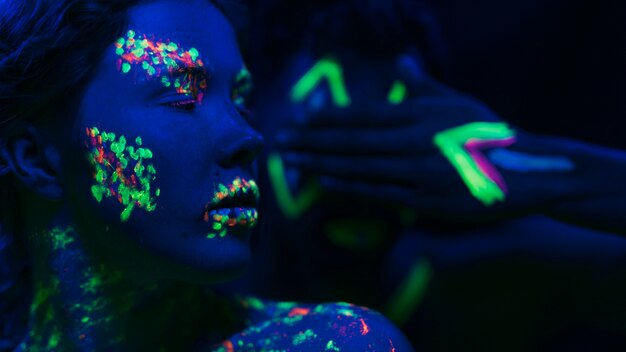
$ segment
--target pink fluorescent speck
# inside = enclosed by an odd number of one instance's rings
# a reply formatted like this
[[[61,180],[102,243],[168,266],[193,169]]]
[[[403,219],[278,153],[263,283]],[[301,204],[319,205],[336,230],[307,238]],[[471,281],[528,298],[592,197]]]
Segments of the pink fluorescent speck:
[[[499,148],[510,146],[516,142],[516,138],[514,137],[497,140],[491,140],[469,139],[465,144],[465,148],[468,152],[479,168],[486,176],[500,187],[504,193],[508,193],[508,188],[502,176],[486,157],[481,152],[482,149]]]

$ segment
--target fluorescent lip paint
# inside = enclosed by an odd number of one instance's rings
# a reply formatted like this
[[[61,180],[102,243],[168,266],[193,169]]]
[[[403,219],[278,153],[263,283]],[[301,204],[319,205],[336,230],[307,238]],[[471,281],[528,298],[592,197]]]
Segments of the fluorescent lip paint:
[[[240,232],[244,232],[256,225],[258,218],[258,213],[256,208],[259,196],[259,191],[255,181],[237,177],[229,185],[221,184],[217,185],[217,189],[214,193],[212,200],[206,204],[203,214],[203,220],[211,226],[207,238],[212,239],[218,237],[225,237],[229,231]]]

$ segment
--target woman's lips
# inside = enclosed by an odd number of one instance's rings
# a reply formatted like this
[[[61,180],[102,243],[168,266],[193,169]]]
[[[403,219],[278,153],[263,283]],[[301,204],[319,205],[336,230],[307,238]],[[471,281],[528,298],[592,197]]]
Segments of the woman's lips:
[[[210,239],[217,237],[225,237],[229,229],[236,230],[243,230],[251,228],[255,226],[258,219],[258,213],[255,207],[234,207],[232,208],[221,208],[212,210],[205,214],[205,221],[211,224],[211,231],[206,235]]]
[[[238,177],[229,184],[218,184],[211,201],[205,205],[203,220],[210,225],[210,229],[207,235],[208,238],[225,237],[229,231],[237,232],[244,231],[256,225],[258,214],[256,207],[258,202],[259,194],[258,188],[254,180],[248,180]]]

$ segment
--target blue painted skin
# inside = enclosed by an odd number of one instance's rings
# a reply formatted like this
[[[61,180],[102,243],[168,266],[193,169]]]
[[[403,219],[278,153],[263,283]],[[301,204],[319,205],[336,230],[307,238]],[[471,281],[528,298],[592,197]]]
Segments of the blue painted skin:
[[[166,38],[199,51],[211,75],[202,103],[188,103],[189,96],[168,90],[157,80],[137,82],[117,71],[115,64],[117,58],[113,48],[102,56],[76,104],[76,116],[49,130],[35,126],[30,130],[45,140],[45,158],[19,161],[11,165],[26,165],[18,177],[40,196],[33,203],[25,202],[24,213],[32,216],[28,230],[37,240],[31,244],[34,261],[35,282],[53,282],[54,293],[40,303],[35,320],[42,318],[40,311],[67,312],[82,304],[93,303],[93,297],[86,293],[81,280],[92,274],[115,276],[115,280],[100,283],[97,288],[108,307],[98,315],[107,324],[91,326],[85,335],[75,325],[86,324],[89,319],[67,315],[34,325],[43,327],[24,341],[25,350],[46,349],[45,345],[38,345],[40,331],[46,338],[60,330],[60,349],[94,350],[205,350],[244,327],[249,315],[218,299],[204,286],[234,276],[244,269],[250,258],[249,228],[229,228],[225,238],[206,240],[207,225],[202,218],[205,204],[212,199],[218,184],[227,184],[237,177],[252,179],[252,162],[263,145],[262,137],[248,125],[245,114],[230,100],[234,82],[243,65],[233,30],[224,16],[209,1],[148,1],[131,8],[128,28]],[[90,191],[93,169],[85,157],[84,128],[93,126],[120,135],[141,137],[143,145],[153,150],[152,162],[156,170],[155,186],[161,190],[153,212],[134,211],[127,223],[119,221],[120,205],[115,199],[94,200]],[[298,325],[299,329],[314,329],[322,339],[334,339],[342,350],[389,344],[390,337],[397,351],[412,351],[410,345],[390,322],[371,311],[371,334],[337,341],[343,322],[334,314],[319,315]],[[47,235],[52,227],[72,227],[73,240],[64,250],[55,249]],[[285,333],[289,328],[278,325],[261,334],[268,338]],[[301,350],[296,346],[279,345],[288,350]],[[15,158],[30,158],[31,154],[16,154]],[[269,311],[264,319],[276,319]],[[44,171],[55,167],[54,176]],[[171,104],[185,102],[183,106]]]
[[[154,186],[161,189],[155,212],[135,212],[123,225],[113,217],[120,209],[116,201],[105,199],[101,204],[88,197],[90,181],[80,177],[85,173],[84,150],[80,136],[75,136],[76,143],[67,147],[76,167],[71,170],[71,177],[76,183],[69,196],[81,202],[77,219],[97,217],[86,229],[96,241],[103,241],[102,246],[112,247],[110,254],[125,262],[133,262],[136,255],[117,245],[118,240],[141,242],[140,250],[149,253],[161,253],[150,265],[154,273],[164,273],[166,277],[172,275],[171,268],[164,268],[165,261],[176,263],[180,268],[176,273],[192,277],[231,275],[241,270],[249,258],[249,230],[237,236],[228,236],[218,243],[204,240],[209,227],[202,220],[204,205],[212,199],[218,184],[228,184],[238,177],[251,180],[253,172],[251,161],[263,146],[263,138],[248,125],[245,114],[238,110],[230,98],[235,78],[244,65],[231,28],[226,20],[207,4],[189,2],[182,5],[183,9],[173,10],[175,6],[166,2],[151,2],[132,11],[129,29],[172,41],[187,49],[194,47],[199,51],[211,75],[202,103],[193,102],[177,107],[171,104],[189,101],[190,97],[185,94],[177,94],[173,88],[167,88],[157,79],[135,81],[132,74],[125,75],[117,70],[116,62],[118,58],[112,45],[98,64],[98,72],[85,88],[77,118],[69,128],[81,131],[86,127],[95,126],[102,130],[133,138],[140,135],[144,146],[151,149],[154,155],[151,161],[157,171]],[[204,24],[204,14],[211,17],[210,25]],[[204,12],[192,11],[196,7],[202,8]]]

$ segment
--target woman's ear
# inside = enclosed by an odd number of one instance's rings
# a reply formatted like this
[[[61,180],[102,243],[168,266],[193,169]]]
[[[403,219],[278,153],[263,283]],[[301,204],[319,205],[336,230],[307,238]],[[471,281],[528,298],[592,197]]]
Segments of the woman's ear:
[[[1,157],[4,161],[6,169],[14,174],[16,178],[29,188],[35,192],[46,198],[55,200],[60,199],[63,195],[63,191],[58,178],[60,170],[60,153],[57,147],[45,139],[43,133],[35,127],[30,126],[21,133],[7,139],[1,150]]]

